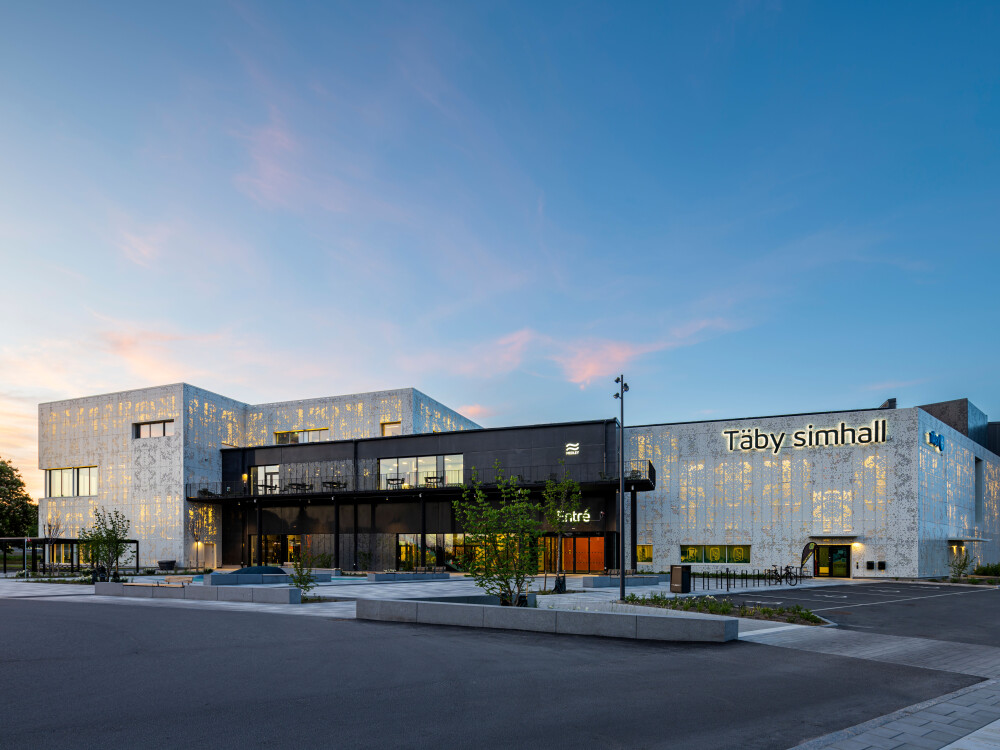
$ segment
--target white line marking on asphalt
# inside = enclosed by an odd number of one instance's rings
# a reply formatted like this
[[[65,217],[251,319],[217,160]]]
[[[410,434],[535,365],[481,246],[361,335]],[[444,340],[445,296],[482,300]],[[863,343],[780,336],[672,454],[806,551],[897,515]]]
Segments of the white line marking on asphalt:
[[[854,607],[871,606],[889,603],[896,603],[904,601],[911,601],[948,596],[981,593],[986,593],[991,590],[985,590],[953,592],[928,596],[914,597],[907,599],[899,599],[887,600],[879,602],[871,602],[851,604],[846,606]],[[814,609],[813,612],[826,611],[832,609],[844,609],[843,605],[835,607],[829,607],[821,609]]]
[[[742,639],[765,635],[793,629],[797,629],[809,626],[791,624],[788,625],[772,628],[749,631],[746,633],[739,634],[738,638]]]

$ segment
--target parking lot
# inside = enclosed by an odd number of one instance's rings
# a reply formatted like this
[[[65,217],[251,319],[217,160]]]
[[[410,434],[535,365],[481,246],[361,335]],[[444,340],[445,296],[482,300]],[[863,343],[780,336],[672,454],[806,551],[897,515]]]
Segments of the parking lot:
[[[7,684],[33,686],[7,695],[0,747],[142,748],[296,746],[375,747],[644,747],[751,750],[781,749],[977,683],[978,677],[747,643],[678,644],[344,620],[244,612],[82,603],[63,598],[3,600],[0,621],[0,664]]]
[[[1000,645],[997,624],[1000,620],[1000,589],[990,586],[959,586],[946,584],[882,582],[849,584],[819,588],[797,589],[724,596],[735,602],[759,603],[769,606],[802,606],[836,623],[843,629],[992,646]]]

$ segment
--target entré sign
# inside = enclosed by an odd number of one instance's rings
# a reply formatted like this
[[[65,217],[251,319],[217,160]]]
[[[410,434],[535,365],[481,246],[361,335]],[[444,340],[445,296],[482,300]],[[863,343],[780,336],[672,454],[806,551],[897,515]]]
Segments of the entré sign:
[[[860,427],[849,427],[843,421],[837,427],[817,428],[809,424],[806,429],[794,431],[790,436],[784,432],[766,432],[756,428],[746,428],[723,431],[729,451],[744,451],[769,450],[776,456],[784,446],[795,449],[819,447],[872,444],[885,442],[887,433],[887,421],[875,419],[871,424]]]

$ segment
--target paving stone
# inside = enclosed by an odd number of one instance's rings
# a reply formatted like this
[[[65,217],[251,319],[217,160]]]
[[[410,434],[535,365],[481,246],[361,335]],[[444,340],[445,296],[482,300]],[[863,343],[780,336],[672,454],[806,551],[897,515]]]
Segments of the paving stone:
[[[949,743],[961,737],[965,736],[966,732],[962,731],[956,732],[944,732],[939,730],[935,730],[924,736],[928,739],[939,740],[945,743]]]
[[[983,726],[982,721],[978,721],[966,719],[960,719],[951,723],[951,726],[972,730],[978,729]]]
[[[937,740],[929,740],[922,738],[909,738],[901,745],[896,748],[896,750],[938,750],[943,747],[942,742]]]
[[[858,739],[869,744],[870,747],[879,748],[886,750],[892,750],[904,742],[898,738],[888,738],[877,734],[873,732],[867,732],[863,735],[859,735]]]
[[[865,734],[874,734],[888,738],[892,738],[902,733],[903,730],[896,729],[887,725],[883,725],[883,726],[875,728]]]
[[[867,750],[872,746],[869,744],[856,738],[847,738],[828,746],[832,750]]]

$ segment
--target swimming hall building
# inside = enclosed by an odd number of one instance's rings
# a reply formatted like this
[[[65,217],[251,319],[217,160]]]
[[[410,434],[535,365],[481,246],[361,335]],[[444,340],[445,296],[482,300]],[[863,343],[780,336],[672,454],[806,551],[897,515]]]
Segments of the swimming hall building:
[[[95,506],[120,509],[129,519],[143,566],[168,558],[188,567],[280,563],[294,559],[303,545],[342,569],[402,569],[422,565],[459,565],[468,551],[451,505],[475,472],[489,489],[496,484],[495,465],[538,496],[547,480],[567,473],[581,483],[584,504],[564,545],[564,566],[575,573],[617,568],[618,534],[625,533],[625,567],[659,571],[682,561],[704,569],[798,565],[804,545],[815,542],[814,575],[842,577],[911,577],[947,575],[950,557],[965,548],[981,562],[1000,561],[1000,428],[966,399],[898,410],[893,400],[876,409],[630,427],[624,429],[626,503],[621,524],[617,514],[619,426],[615,419],[485,429],[413,388],[262,405],[245,404],[183,383],[43,404],[39,405],[39,468],[45,471],[45,497],[40,500],[40,521],[59,519],[62,537],[74,537],[91,523]],[[540,566],[554,567],[556,539],[547,534],[541,541]]]

